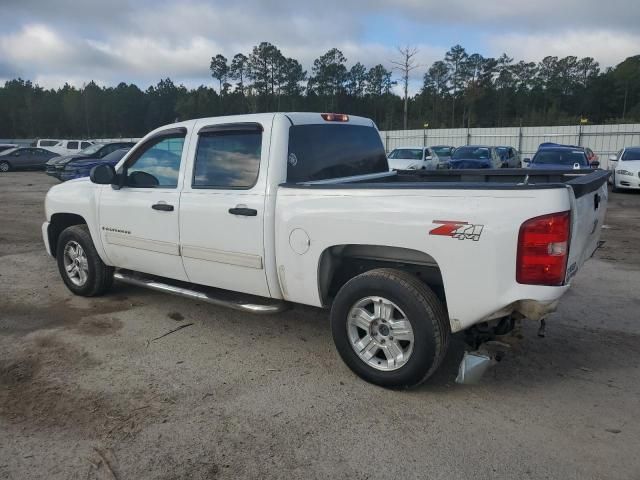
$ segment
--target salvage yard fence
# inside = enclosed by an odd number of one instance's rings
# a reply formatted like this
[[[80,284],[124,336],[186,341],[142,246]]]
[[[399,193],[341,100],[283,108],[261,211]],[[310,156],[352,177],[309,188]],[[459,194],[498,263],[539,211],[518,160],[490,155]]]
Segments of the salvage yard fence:
[[[532,156],[540,143],[550,142],[588,147],[600,156],[601,168],[607,168],[609,155],[615,154],[624,147],[633,146],[640,146],[640,124],[616,124],[612,125],[587,125],[524,127],[484,128],[435,129],[381,131],[380,134],[387,152],[399,147],[446,145],[454,146],[473,145],[511,146],[519,150],[523,158]]]
[[[586,125],[523,127],[483,128],[433,129],[380,131],[380,134],[387,152],[399,147],[446,145],[454,146],[475,145],[511,146],[519,150],[523,158],[532,156],[540,143],[551,142],[588,147],[600,156],[601,168],[607,168],[609,155],[616,154],[621,148],[631,146],[640,146],[640,124],[614,124],[610,125]],[[0,139],[0,143],[14,143],[28,146],[34,139]],[[139,138],[103,138],[94,140],[102,142],[111,141],[137,141]]]

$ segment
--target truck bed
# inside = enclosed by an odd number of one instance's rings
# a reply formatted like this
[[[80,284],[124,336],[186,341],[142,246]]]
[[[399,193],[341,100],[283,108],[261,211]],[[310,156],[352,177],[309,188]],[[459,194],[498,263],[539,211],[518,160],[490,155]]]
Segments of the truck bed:
[[[565,188],[571,187],[576,198],[597,190],[606,182],[610,174],[608,171],[587,169],[577,170],[549,170],[507,169],[492,170],[480,169],[462,169],[460,170],[411,170],[387,173],[301,183],[283,183],[281,187],[300,188],[325,189],[460,189],[520,190]]]

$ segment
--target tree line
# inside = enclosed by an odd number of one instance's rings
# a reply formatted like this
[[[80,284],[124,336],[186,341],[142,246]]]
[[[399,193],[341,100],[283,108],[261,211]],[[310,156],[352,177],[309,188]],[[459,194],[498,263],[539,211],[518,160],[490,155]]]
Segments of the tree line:
[[[79,88],[66,84],[58,89],[45,89],[30,81],[19,78],[7,81],[0,88],[0,138],[67,137],[124,137],[141,136],[153,128],[179,120],[210,116],[271,111],[335,111],[373,118],[380,129],[424,128],[486,127],[573,124],[585,117],[591,123],[640,122],[640,55],[630,57],[614,67],[602,69],[593,58],[547,56],[540,62],[517,61],[505,54],[495,58],[467,52],[461,45],[453,46],[443,57],[427,68],[415,63],[415,48],[399,49],[400,58],[389,59],[391,65],[400,66],[394,71],[380,64],[368,68],[359,61],[351,64],[339,49],[333,48],[314,60],[311,71],[306,71],[298,60],[286,57],[274,44],[262,42],[246,54],[238,53],[229,59],[221,54],[214,55],[209,66],[213,84],[190,89],[167,78],[144,90],[133,84],[121,83],[116,86],[100,86],[92,81]],[[414,95],[405,94],[410,70],[424,71],[421,89]],[[394,87],[399,80],[403,94],[394,93]]]

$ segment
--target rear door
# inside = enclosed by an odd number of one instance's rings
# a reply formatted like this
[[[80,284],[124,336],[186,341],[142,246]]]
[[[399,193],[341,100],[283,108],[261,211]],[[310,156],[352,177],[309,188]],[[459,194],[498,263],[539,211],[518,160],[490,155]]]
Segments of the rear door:
[[[37,148],[26,148],[20,151],[21,154],[19,158],[20,166],[26,168],[31,168],[35,167],[39,165],[39,158],[37,154]]]
[[[184,266],[190,282],[236,291],[264,296],[269,296],[265,271],[263,226],[267,165],[270,142],[271,120],[267,123],[212,124],[209,119],[197,122],[191,143],[195,146],[194,161],[190,164],[185,178],[180,205],[180,224],[181,248]]]
[[[587,259],[591,257],[597,248],[608,202],[607,171],[598,170],[582,178],[582,183],[575,183],[572,189],[568,189],[571,199],[572,211],[571,240],[567,265],[567,273],[566,277],[567,283],[575,275]]]

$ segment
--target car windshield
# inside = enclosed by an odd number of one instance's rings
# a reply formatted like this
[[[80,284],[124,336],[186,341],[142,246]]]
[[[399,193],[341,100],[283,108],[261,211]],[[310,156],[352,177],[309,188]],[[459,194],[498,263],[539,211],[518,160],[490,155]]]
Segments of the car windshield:
[[[99,151],[104,145],[102,144],[94,144],[84,149],[79,153],[83,154],[93,154]]]
[[[432,150],[439,156],[450,156],[451,154],[451,147],[447,147],[446,146],[442,147],[431,147]]]
[[[532,163],[544,165],[564,165],[571,166],[577,163],[581,166],[587,166],[588,164],[585,153],[583,151],[575,150],[561,150],[543,149],[545,150],[538,151],[532,160]]]
[[[453,152],[452,159],[490,159],[490,153],[489,148],[483,147],[460,147]]]
[[[640,148],[627,148],[622,156],[622,161],[625,161],[640,160]]]
[[[422,159],[423,151],[422,149],[396,149],[390,154],[389,158],[394,159],[403,159],[420,160]]]

